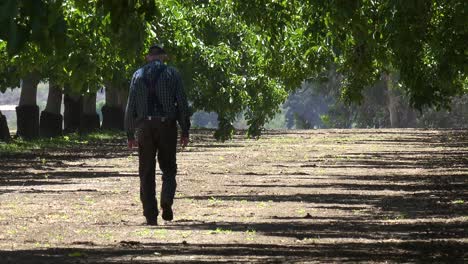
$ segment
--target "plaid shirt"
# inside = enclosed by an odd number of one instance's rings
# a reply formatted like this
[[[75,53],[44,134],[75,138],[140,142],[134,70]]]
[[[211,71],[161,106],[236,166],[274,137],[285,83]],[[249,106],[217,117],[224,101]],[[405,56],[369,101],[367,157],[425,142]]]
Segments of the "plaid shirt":
[[[173,67],[168,66],[164,66],[162,62],[157,60],[149,63],[137,70],[134,74],[131,81],[130,90],[125,113],[125,128],[127,132],[128,139],[134,139],[135,129],[137,122],[148,118],[148,112],[153,112],[152,116],[163,117],[167,117],[178,121],[182,131],[182,136],[188,136],[190,127],[190,117],[187,99],[184,90],[181,77],[177,70]],[[156,83],[155,91],[157,98],[157,102],[152,110],[148,109],[150,90],[147,86],[147,80],[154,80],[160,67],[165,67],[159,78]]]

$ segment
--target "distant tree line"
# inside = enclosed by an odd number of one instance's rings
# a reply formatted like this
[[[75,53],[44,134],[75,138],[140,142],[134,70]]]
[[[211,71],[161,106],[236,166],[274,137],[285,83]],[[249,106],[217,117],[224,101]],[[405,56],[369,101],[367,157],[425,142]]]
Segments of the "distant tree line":
[[[453,99],[448,108],[425,107],[420,111],[411,107],[408,96],[404,92],[404,88],[399,85],[397,74],[389,75],[383,75],[379,82],[363,90],[363,101],[359,104],[347,104],[340,98],[340,76],[334,71],[330,71],[326,77],[319,80],[305,82],[302,87],[290,95],[284,106],[288,128],[306,129],[315,128],[421,128],[468,128],[468,95],[457,97]]]

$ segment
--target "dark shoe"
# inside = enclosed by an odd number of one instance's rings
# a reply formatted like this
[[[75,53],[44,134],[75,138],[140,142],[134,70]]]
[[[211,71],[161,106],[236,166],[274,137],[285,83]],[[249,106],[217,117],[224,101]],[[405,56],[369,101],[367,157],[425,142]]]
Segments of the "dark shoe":
[[[150,217],[152,218],[146,217],[146,219],[147,225],[156,226],[157,224],[157,217]]]
[[[173,212],[171,207],[170,206],[168,207],[163,207],[162,210],[162,218],[167,221],[172,221],[173,219]]]

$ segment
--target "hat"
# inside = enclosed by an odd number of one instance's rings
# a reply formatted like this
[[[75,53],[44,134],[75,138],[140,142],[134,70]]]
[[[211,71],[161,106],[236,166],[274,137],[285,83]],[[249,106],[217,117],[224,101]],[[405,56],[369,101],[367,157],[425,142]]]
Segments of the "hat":
[[[148,54],[155,55],[167,54],[165,53],[167,52],[163,49],[163,45],[161,44],[155,44],[151,46],[150,47],[148,51]]]

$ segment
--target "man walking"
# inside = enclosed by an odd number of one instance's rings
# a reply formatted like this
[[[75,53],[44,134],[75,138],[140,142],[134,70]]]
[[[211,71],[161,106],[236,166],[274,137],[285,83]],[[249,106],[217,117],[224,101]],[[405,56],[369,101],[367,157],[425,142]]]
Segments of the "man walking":
[[[128,148],[138,146],[139,158],[140,195],[143,207],[143,212],[148,225],[157,225],[157,217],[159,213],[157,204],[155,176],[156,156],[162,173],[162,186],[160,200],[162,212],[162,218],[167,221],[171,221],[173,217],[172,207],[176,189],[176,180],[177,166],[176,162],[177,132],[176,120],[182,129],[180,141],[181,146],[185,147],[189,141],[190,116],[187,101],[183,87],[181,76],[175,68],[164,64],[167,58],[165,50],[159,45],[150,46],[146,59],[148,63],[136,71],[132,78],[125,116],[125,124],[128,140]]]

